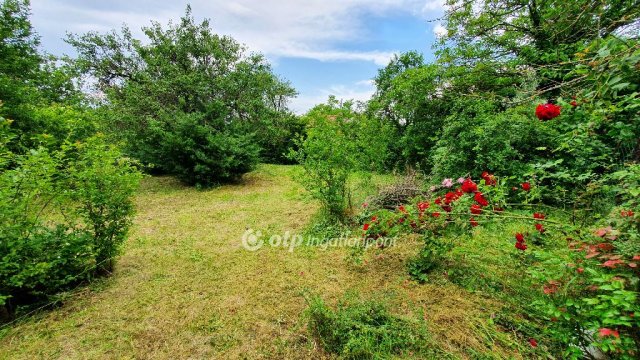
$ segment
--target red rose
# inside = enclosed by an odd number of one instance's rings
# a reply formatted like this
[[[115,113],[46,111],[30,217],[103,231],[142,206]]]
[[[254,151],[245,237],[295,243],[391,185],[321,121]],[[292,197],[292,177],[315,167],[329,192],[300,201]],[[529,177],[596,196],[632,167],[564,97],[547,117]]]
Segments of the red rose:
[[[491,174],[486,171],[485,171],[481,174],[481,178],[486,182],[484,183],[488,186],[492,186],[496,184],[495,176]]]
[[[470,223],[472,227],[475,227],[479,225],[479,224],[474,218],[470,218]]]
[[[570,102],[570,105],[573,107],[577,107],[578,105],[578,103],[574,100]]]
[[[517,250],[518,249],[523,251],[527,249],[527,247],[525,243],[523,242],[516,242],[515,246]]]
[[[428,202],[421,202],[419,203],[418,204],[418,208],[420,212],[424,212],[428,207],[429,209],[430,203]]]
[[[438,216],[439,218],[440,214],[439,212],[436,212],[432,213],[432,216],[437,218]]]
[[[515,237],[518,243],[519,242],[524,242],[524,235],[521,233],[517,233],[516,232]]]
[[[561,107],[557,105],[548,103],[546,104],[539,104],[536,108],[535,113],[538,119],[542,121],[550,120],[560,115],[561,111]]]
[[[545,215],[541,213],[534,213],[533,215],[534,219],[541,219],[541,220],[545,219]]]
[[[488,206],[489,204],[487,200],[486,200],[481,192],[476,192],[474,196],[474,200],[481,206]]]
[[[536,346],[537,348],[538,344],[536,340],[532,338],[533,339],[529,339],[529,342],[531,346],[535,348]]]
[[[367,231],[369,229],[370,225],[369,223],[365,223],[363,226],[363,231]]]
[[[634,216],[634,212],[630,210],[628,211],[622,210],[620,214],[621,214],[622,217],[632,217]]]
[[[455,192],[449,192],[445,194],[445,204],[447,204],[447,205],[454,201],[456,201],[459,197],[457,193]]]
[[[470,209],[471,213],[477,215],[482,213],[482,209],[480,205],[476,204],[472,204]]]
[[[463,192],[468,193],[476,192],[477,190],[477,184],[475,183],[470,179],[466,179],[462,184],[461,188]]]
[[[606,328],[603,328],[599,329],[599,334],[601,337],[612,336],[619,338],[619,332],[615,330],[613,330]]]
[[[525,182],[521,184],[522,189],[525,191],[530,191],[531,187],[530,183],[529,182]]]
[[[536,230],[540,232],[540,233],[544,233],[545,231],[545,230],[542,224],[536,223],[535,226]]]

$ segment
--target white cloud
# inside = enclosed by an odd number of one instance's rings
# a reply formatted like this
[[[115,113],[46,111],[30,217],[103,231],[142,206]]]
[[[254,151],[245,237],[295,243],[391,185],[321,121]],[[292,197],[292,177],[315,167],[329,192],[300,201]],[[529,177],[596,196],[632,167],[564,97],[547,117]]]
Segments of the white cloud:
[[[433,32],[437,38],[440,38],[447,35],[447,30],[442,24],[438,23],[438,25],[437,23],[433,29]]]
[[[446,5],[446,0],[427,0],[422,9],[424,13],[425,12],[440,11],[444,10],[444,9]]]
[[[199,19],[210,17],[214,31],[232,36],[246,45],[250,50],[260,52],[277,61],[277,57],[294,57],[316,59],[322,61],[366,61],[385,66],[391,56],[392,52],[370,51],[346,51],[339,45],[363,39],[367,36],[363,15],[368,14],[383,16],[392,12],[402,12],[427,16],[426,12],[432,15],[441,10],[441,0],[387,0],[307,0],[303,2],[296,0],[238,0],[234,1],[214,0],[190,0],[194,16]],[[140,27],[147,25],[153,20],[165,23],[170,19],[178,20],[184,11],[187,1],[159,2],[148,0],[115,0],[103,3],[83,0],[32,0],[33,20],[36,29],[43,35],[56,34],[57,38],[64,37],[64,31],[85,32],[90,30],[105,31],[119,27],[125,22],[138,36]]]

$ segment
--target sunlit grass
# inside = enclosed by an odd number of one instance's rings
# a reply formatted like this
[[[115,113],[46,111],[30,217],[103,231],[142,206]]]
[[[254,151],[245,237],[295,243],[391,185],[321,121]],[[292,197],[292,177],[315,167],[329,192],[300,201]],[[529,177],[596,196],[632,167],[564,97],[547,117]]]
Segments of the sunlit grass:
[[[506,225],[478,231],[472,236],[462,239],[467,275],[451,280],[452,274],[436,273],[432,282],[422,285],[409,280],[405,264],[420,248],[421,240],[414,235],[399,239],[397,246],[383,250],[367,250],[362,265],[350,261],[350,249],[301,246],[292,252],[283,247],[265,247],[253,253],[242,248],[241,237],[248,227],[270,234],[302,233],[319,208],[295,181],[297,167],[265,165],[244,178],[241,183],[208,190],[189,189],[170,177],[147,177],[136,199],[138,211],[134,227],[112,276],[72,295],[63,306],[28,318],[8,330],[0,341],[0,357],[15,359],[51,358],[79,359],[92,358],[206,358],[289,359],[330,358],[307,328],[303,314],[307,306],[304,296],[317,295],[330,307],[335,306],[345,293],[355,293],[362,298],[384,298],[391,314],[422,322],[426,325],[430,340],[430,354],[437,353],[449,358],[520,358],[529,356],[521,338],[495,324],[491,317],[504,311],[504,304],[493,288],[484,291],[476,286],[481,273],[492,274],[498,285],[509,282],[508,248],[505,238],[513,229]],[[356,198],[359,202],[377,187],[363,188]],[[425,358],[419,354],[406,354],[410,358]],[[391,181],[383,176],[382,183]]]

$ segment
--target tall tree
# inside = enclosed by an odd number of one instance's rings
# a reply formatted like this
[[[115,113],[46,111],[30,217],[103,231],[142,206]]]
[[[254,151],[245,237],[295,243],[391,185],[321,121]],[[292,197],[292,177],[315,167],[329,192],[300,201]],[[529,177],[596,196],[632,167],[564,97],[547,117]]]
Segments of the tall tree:
[[[137,158],[164,171],[178,175],[188,182],[207,185],[232,179],[251,169],[256,160],[258,147],[254,134],[267,128],[276,121],[288,116],[287,99],[295,94],[291,86],[274,75],[270,66],[260,54],[246,54],[244,47],[228,36],[220,36],[213,33],[208,20],[196,24],[188,6],[185,16],[176,24],[170,23],[167,29],[156,23],[142,29],[148,41],[136,40],[126,26],[120,34],[114,31],[107,34],[89,33],[79,36],[71,36],[68,41],[75,46],[79,54],[78,63],[83,71],[97,79],[96,90],[106,94],[105,112],[110,131],[125,142],[127,150]],[[260,140],[269,140],[269,134],[261,134]]]
[[[476,76],[480,72],[491,79],[510,78],[515,86],[526,69],[535,71],[539,81],[537,91],[553,91],[567,81],[566,75],[572,68],[576,52],[595,39],[622,32],[633,26],[637,29],[640,12],[640,0],[567,0],[447,0],[448,9],[445,16],[448,33],[441,41],[439,54],[442,62],[447,64],[466,67],[473,70],[470,76]],[[495,88],[505,85],[509,81],[489,81],[482,82]]]

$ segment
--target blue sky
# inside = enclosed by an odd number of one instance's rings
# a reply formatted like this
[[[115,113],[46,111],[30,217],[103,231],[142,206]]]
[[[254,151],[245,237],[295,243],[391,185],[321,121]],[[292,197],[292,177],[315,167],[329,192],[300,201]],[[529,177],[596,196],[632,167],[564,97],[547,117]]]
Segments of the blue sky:
[[[331,94],[344,99],[366,100],[374,90],[370,81],[395,53],[417,49],[428,59],[433,58],[431,47],[438,32],[443,30],[436,19],[443,14],[443,0],[243,0],[234,1],[212,0],[173,1],[169,2],[149,0],[32,0],[32,22],[41,39],[43,50],[55,54],[73,54],[73,49],[63,42],[66,32],[81,33],[92,30],[104,32],[126,24],[141,38],[140,28],[153,20],[165,24],[171,19],[177,20],[183,13],[188,2],[196,19],[210,18],[215,33],[230,35],[253,51],[261,52],[269,59],[278,75],[290,81],[300,95],[291,101],[291,109],[300,113],[325,100]]]

